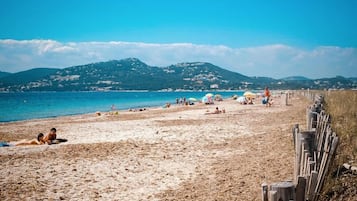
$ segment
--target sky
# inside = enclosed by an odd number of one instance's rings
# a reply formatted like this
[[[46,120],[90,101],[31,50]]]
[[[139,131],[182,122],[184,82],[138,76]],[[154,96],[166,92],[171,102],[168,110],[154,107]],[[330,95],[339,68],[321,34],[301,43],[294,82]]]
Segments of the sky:
[[[191,62],[196,61],[209,62],[229,70],[251,76],[264,76],[276,78],[298,75],[311,78],[334,77],[338,75],[357,78],[357,0],[334,0],[298,1],[274,0],[270,1],[246,0],[149,0],[133,0],[127,1],[105,0],[0,0],[0,71],[17,72],[37,67],[53,67],[60,68],[102,61],[135,57],[152,66],[165,66],[182,62]]]

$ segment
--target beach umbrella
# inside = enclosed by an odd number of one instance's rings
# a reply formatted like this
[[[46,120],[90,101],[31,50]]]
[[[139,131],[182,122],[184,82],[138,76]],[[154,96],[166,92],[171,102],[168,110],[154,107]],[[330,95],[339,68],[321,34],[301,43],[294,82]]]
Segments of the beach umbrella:
[[[192,97],[188,99],[190,102],[195,102],[199,101],[195,98]]]
[[[204,96],[208,97],[212,97],[215,96],[211,93],[208,93]]]
[[[221,95],[220,94],[216,94],[214,97],[214,100],[217,101],[222,101],[223,99]]]
[[[202,99],[203,104],[204,103],[207,103],[208,101],[208,99],[205,95]]]
[[[249,91],[246,92],[242,95],[247,98],[255,98],[256,96],[257,95]]]
[[[237,102],[242,103],[244,103],[246,100],[247,99],[243,96],[237,98]]]

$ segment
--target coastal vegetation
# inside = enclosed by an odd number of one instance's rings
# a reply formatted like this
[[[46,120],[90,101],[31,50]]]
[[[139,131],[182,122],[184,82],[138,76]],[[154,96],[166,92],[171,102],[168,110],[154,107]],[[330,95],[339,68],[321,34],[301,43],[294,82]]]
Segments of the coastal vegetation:
[[[323,200],[352,200],[356,198],[357,188],[357,176],[349,173],[345,173],[341,167],[345,163],[355,166],[357,166],[357,109],[356,105],[357,101],[357,91],[346,90],[344,91],[333,91],[325,92],[326,110],[331,116],[331,121],[333,129],[336,132],[340,139],[340,143],[338,147],[336,156],[328,178],[327,178],[324,191]]]

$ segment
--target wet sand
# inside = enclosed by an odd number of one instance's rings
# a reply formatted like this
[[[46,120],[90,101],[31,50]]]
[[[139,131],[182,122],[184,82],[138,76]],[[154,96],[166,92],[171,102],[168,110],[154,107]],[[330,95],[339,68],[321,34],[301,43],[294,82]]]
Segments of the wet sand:
[[[103,114],[99,116],[91,114],[7,123],[0,124],[0,141],[9,141],[34,138],[40,132],[47,133],[50,128],[57,127],[57,137],[69,139],[67,143],[48,145],[0,148],[0,200],[147,200],[261,200],[260,189],[262,181],[269,183],[292,179],[294,156],[291,128],[298,122],[304,130],[306,101],[299,97],[292,97],[291,105],[287,106],[277,97],[273,106],[268,108],[258,103],[254,105],[242,105],[232,100],[225,100],[214,105],[178,106],[166,109],[153,108],[140,112],[119,111],[118,115]],[[205,115],[206,111],[213,112],[217,105],[220,109],[225,108],[226,113]]]

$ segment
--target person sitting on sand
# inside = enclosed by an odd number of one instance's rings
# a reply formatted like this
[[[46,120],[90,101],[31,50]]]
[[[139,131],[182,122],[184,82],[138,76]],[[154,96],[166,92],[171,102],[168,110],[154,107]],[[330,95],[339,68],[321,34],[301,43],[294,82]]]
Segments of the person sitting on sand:
[[[59,138],[57,138],[56,129],[57,128],[52,128],[49,133],[45,136],[44,135],[43,141],[49,145],[53,144],[57,144],[69,141],[67,139]]]
[[[52,128],[49,133],[45,136],[44,135],[43,141],[48,144],[51,145],[49,144],[53,144],[57,137],[56,134],[56,128]]]
[[[255,104],[253,102],[253,98],[249,97],[248,98],[248,99],[246,103],[247,104]]]

